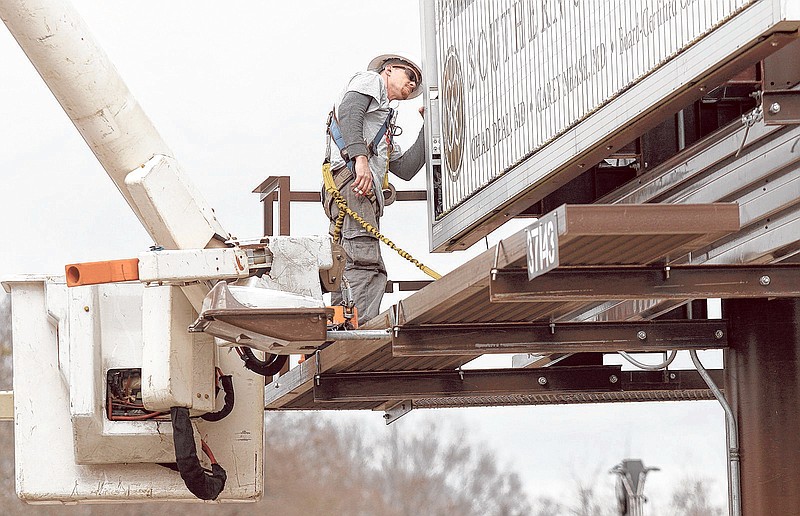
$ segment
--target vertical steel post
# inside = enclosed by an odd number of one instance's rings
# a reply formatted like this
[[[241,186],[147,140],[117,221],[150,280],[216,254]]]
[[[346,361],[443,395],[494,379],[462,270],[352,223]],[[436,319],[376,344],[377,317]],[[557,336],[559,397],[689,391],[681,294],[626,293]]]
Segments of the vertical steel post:
[[[291,189],[289,176],[281,176],[278,181],[278,191],[280,226],[280,235],[285,236],[289,236],[291,231],[290,216]]]
[[[797,480],[800,476],[800,390],[800,299],[741,299],[723,301],[723,314],[729,321],[729,348],[725,355],[725,377],[726,395],[737,418],[740,442],[741,467],[742,515],[749,516],[772,514],[794,514],[800,506],[800,485]]]
[[[265,236],[272,236],[274,231],[274,218],[273,203],[275,194],[273,191],[267,198],[262,200],[263,206],[263,230]]]

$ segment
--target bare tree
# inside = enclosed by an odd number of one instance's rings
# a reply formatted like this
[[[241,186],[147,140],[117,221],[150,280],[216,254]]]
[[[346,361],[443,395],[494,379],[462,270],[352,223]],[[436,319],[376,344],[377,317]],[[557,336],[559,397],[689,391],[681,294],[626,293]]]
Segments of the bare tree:
[[[463,430],[447,438],[434,421],[428,421],[423,429],[410,435],[402,435],[395,428],[385,445],[380,474],[386,495],[391,497],[391,506],[405,508],[400,514],[407,515],[424,513],[434,515],[464,514],[509,516],[514,515],[530,514],[531,509],[517,473],[503,471],[498,465],[492,453],[471,443],[466,437]]]
[[[673,493],[671,506],[672,512],[675,516],[722,516],[724,512],[723,507],[713,505],[710,499],[708,488],[708,481],[705,479],[684,479]]]
[[[298,428],[312,428],[316,437],[309,440],[276,443],[282,451],[268,455],[274,457],[288,453],[321,465],[317,468],[301,467],[294,474],[302,476],[306,490],[289,503],[284,499],[291,486],[282,487],[270,483],[273,479],[279,483],[282,476],[270,473],[270,461],[267,465],[268,498],[274,496],[282,499],[279,504],[289,511],[281,514],[351,514],[399,516],[424,514],[429,515],[488,515],[509,516],[530,514],[530,506],[517,475],[499,469],[490,451],[479,449],[463,438],[448,438],[434,422],[428,422],[423,430],[406,436],[394,429],[384,438],[375,437],[369,441],[353,425],[339,426],[321,416],[290,414],[269,414],[267,419],[268,441],[282,438],[291,426],[298,437],[304,433]],[[293,462],[287,459],[271,469],[282,471]]]
[[[603,516],[616,514],[613,508],[613,500],[609,498],[608,500],[600,500],[596,492],[596,488],[600,483],[601,472],[605,469],[598,466],[586,477],[586,470],[579,477],[574,471],[572,477],[574,489],[572,493],[572,502],[568,507],[568,514],[575,516]]]
[[[546,496],[540,497],[535,500],[532,513],[535,516],[563,516],[566,509],[560,504],[551,498]]]

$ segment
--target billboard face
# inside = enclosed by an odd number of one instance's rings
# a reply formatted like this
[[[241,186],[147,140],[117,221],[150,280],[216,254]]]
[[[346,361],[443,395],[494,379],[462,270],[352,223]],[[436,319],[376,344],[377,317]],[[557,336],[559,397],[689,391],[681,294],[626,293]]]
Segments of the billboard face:
[[[524,193],[528,185],[519,177],[506,180],[509,173],[534,159],[555,140],[622,95],[660,67],[693,46],[752,4],[773,4],[769,0],[434,0],[433,20],[428,9],[425,17],[426,55],[435,51],[439,97],[438,136],[433,144],[441,151],[440,169],[434,176],[430,210],[432,218],[431,248],[440,248],[507,200]],[[615,120],[608,125],[609,132],[626,121]],[[491,187],[497,191],[490,196],[484,192]],[[668,84],[673,90],[680,85]]]

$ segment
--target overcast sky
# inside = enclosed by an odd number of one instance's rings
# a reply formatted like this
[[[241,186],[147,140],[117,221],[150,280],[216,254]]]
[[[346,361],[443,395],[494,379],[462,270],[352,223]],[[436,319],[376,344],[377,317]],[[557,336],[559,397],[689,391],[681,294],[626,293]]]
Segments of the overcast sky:
[[[212,205],[223,227],[238,237],[258,237],[262,231],[261,205],[252,190],[269,175],[291,175],[293,190],[319,190],[325,116],[348,78],[378,54],[398,50],[420,55],[418,2],[414,1],[384,2],[307,0],[303,2],[117,1],[75,1],[75,5],[183,166]],[[66,263],[133,257],[152,242],[10,34],[0,26],[0,167],[3,179],[0,236],[0,277],[24,273],[62,273]],[[673,403],[414,411],[394,424],[411,431],[425,416],[467,426],[472,437],[498,450],[499,460],[519,470],[531,495],[561,498],[579,479],[599,478],[598,491],[610,498],[614,479],[605,472],[624,458],[637,458],[662,470],[649,476],[647,491],[655,508],[666,508],[671,489],[684,477],[710,479],[716,503],[725,504],[726,478],[724,424],[721,410],[715,402]],[[399,203],[388,208],[382,226],[388,236],[435,269],[446,273],[486,247],[483,242],[467,253],[428,255],[426,204]],[[327,230],[320,206],[312,204],[293,207],[293,234],[320,234]],[[426,279],[422,273],[384,248],[391,279]],[[400,125],[413,137],[421,122],[413,101],[401,104]],[[379,413],[338,416],[356,418],[371,432],[385,432]],[[393,182],[401,189],[425,189],[423,173],[411,183]],[[720,366],[718,356],[706,357],[709,366]]]

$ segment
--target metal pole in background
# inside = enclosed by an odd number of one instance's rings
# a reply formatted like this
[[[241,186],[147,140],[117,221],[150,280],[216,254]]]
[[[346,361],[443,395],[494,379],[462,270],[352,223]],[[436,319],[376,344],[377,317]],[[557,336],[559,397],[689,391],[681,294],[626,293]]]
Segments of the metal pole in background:
[[[750,516],[795,514],[800,504],[800,415],[800,299],[734,299],[723,301],[723,316],[729,320],[729,348],[725,353],[725,381],[726,395],[737,418],[739,434],[742,515]]]
[[[659,471],[658,467],[645,467],[642,461],[638,459],[625,459],[619,464],[613,467],[610,472],[618,475],[617,484],[617,495],[618,509],[620,516],[644,516],[644,505],[647,500],[643,493],[646,476],[651,471]]]

